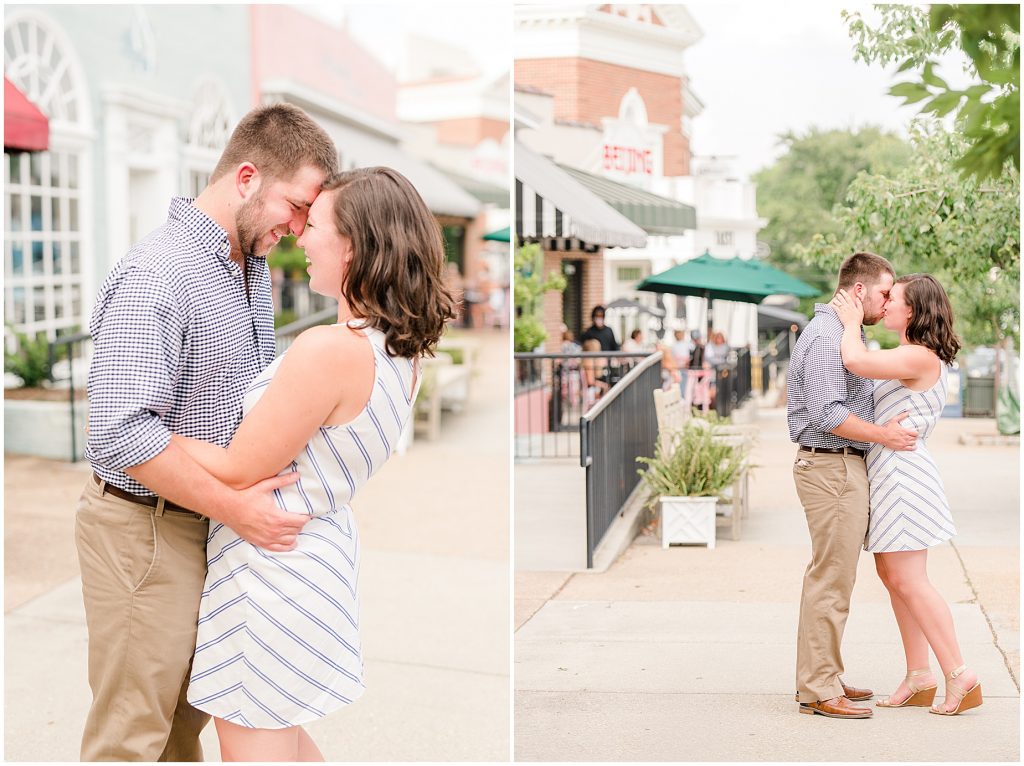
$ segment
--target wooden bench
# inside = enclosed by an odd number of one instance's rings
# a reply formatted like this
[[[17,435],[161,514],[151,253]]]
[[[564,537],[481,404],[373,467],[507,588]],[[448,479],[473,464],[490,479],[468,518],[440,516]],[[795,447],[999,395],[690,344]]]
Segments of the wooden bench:
[[[434,441],[440,436],[441,411],[447,395],[457,401],[459,409],[468,391],[470,368],[467,364],[454,365],[451,356],[440,351],[435,358],[425,357],[422,361],[422,370],[423,378],[415,409],[414,427],[425,431],[427,440]]]
[[[719,526],[729,526],[731,540],[740,540],[743,519],[749,515],[749,448],[748,455],[732,486],[723,493],[716,506],[716,519],[725,522]],[[691,415],[690,407],[682,397],[679,386],[674,384],[668,391],[658,389],[653,392],[657,416],[659,439],[662,449],[670,449],[674,432],[683,428]],[[715,440],[735,446],[751,447],[757,435],[757,429],[753,426],[720,425],[715,427]]]

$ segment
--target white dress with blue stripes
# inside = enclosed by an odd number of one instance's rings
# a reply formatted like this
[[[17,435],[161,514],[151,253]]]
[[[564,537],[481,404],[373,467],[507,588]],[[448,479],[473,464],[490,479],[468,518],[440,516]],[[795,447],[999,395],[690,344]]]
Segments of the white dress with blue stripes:
[[[187,700],[199,710],[246,727],[275,729],[316,720],[358,698],[364,691],[359,621],[359,538],[349,503],[357,490],[392,454],[408,421],[415,397],[413,360],[388,356],[383,332],[369,328],[364,331],[374,348],[376,380],[367,406],[347,424],[321,428],[282,474],[297,470],[301,481],[275,492],[278,507],[313,516],[298,537],[296,549],[278,554],[250,545],[222,523],[212,524],[207,546],[208,572],[200,607],[197,642]],[[244,398],[243,412],[251,410],[267,387],[283,355],[254,380]]]
[[[874,388],[875,423],[883,424],[906,410],[909,414],[901,425],[918,432],[916,449],[912,451],[894,451],[879,444],[873,444],[866,457],[870,496],[869,525],[864,548],[871,552],[894,552],[926,549],[950,539],[956,532],[942,480],[937,467],[928,450],[927,440],[933,431],[945,405],[947,391],[946,368],[942,363],[938,381],[926,391],[916,393],[897,380],[880,381]]]

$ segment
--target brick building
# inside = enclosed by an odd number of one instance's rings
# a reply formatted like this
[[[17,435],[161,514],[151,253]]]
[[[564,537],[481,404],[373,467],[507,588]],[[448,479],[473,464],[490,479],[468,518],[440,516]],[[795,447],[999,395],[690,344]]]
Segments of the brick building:
[[[757,252],[756,234],[767,222],[757,217],[754,185],[734,174],[728,158],[694,157],[690,141],[692,121],[704,108],[692,88],[686,66],[686,51],[704,36],[692,13],[683,5],[532,5],[516,5],[515,80],[518,100],[540,116],[535,125],[516,136],[526,146],[560,164],[694,207],[696,216],[674,231],[646,229],[650,236],[643,248],[619,247],[603,251],[601,303],[627,298],[667,312],[667,328],[704,329],[703,301],[636,292],[639,280],[708,251],[716,256],[750,258]],[[741,346],[756,338],[756,317],[752,307],[727,307],[717,313],[728,336]],[[620,336],[639,325],[648,343],[666,330],[658,320],[634,313],[620,322],[609,313],[609,322]]]
[[[589,322],[590,309],[604,298],[604,252],[607,247],[643,247],[646,242],[646,233],[548,159],[517,142],[515,149],[515,232],[518,242],[538,242],[543,248],[543,273],[557,272],[566,277],[567,287],[562,293],[550,292],[543,297],[543,322],[547,335],[545,351],[559,352],[561,344],[561,327],[564,323],[577,339]],[[518,131],[536,124],[536,117],[524,104],[520,96],[546,97],[542,93],[517,93],[515,124]]]
[[[443,221],[450,241],[462,242],[462,254],[451,258],[457,264],[469,290],[482,294],[481,283],[489,284],[493,301],[497,290],[506,301],[510,279],[509,246],[507,242],[484,242],[483,235],[510,227],[509,160],[511,136],[509,128],[509,73],[482,74],[479,63],[458,47],[411,35],[407,40],[405,62],[400,66],[396,111],[403,128],[404,148],[438,169],[475,197],[483,205],[480,214],[468,227],[452,220]],[[491,303],[502,322],[508,315],[507,304]]]

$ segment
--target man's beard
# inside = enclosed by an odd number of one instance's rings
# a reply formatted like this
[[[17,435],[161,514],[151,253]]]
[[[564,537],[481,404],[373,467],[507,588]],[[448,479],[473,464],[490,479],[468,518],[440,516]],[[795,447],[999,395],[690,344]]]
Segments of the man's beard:
[[[256,248],[262,236],[260,223],[258,219],[263,211],[263,191],[261,187],[252,198],[246,201],[239,207],[235,217],[236,228],[241,252],[244,258],[264,256],[268,253],[256,253]]]
[[[884,315],[882,312],[874,313],[869,313],[865,310],[862,324],[866,326],[871,326],[875,325],[880,321],[881,321]]]

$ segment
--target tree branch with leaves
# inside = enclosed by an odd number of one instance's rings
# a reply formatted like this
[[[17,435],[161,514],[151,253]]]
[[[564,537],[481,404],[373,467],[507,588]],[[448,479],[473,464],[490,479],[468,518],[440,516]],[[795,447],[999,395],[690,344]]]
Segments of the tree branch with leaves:
[[[890,94],[904,99],[903,105],[921,103],[921,113],[942,117],[954,111],[958,128],[967,142],[955,166],[961,173],[982,180],[999,177],[1008,163],[1019,172],[1020,154],[1019,45],[1020,5],[969,4],[964,5],[933,5],[928,8],[910,5],[874,5],[881,18],[876,25],[869,24],[859,12],[841,12],[855,43],[854,60],[885,65],[899,61],[898,73],[918,70],[913,79],[897,83],[889,90]],[[953,88],[935,72],[937,57],[956,49],[962,51],[967,59],[966,71],[978,82],[965,88]]]
[[[553,270],[546,276],[543,271],[543,251],[539,244],[523,244],[516,249],[514,260],[514,286],[513,295],[516,312],[514,324],[514,351],[519,352],[531,352],[547,339],[547,334],[540,316],[542,297],[547,291],[563,291],[567,284],[564,276],[558,272]]]

